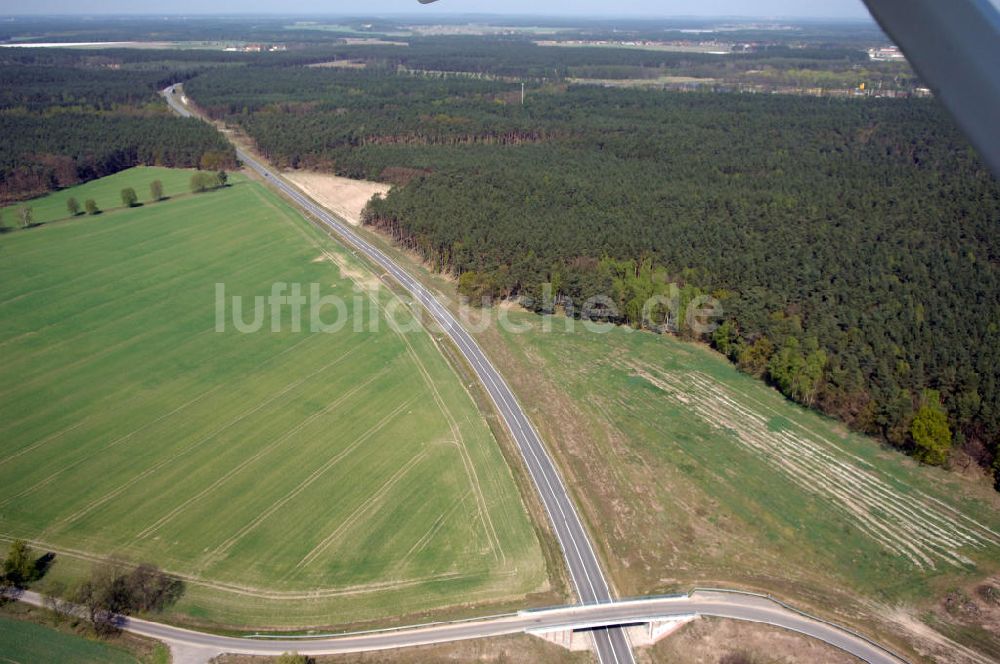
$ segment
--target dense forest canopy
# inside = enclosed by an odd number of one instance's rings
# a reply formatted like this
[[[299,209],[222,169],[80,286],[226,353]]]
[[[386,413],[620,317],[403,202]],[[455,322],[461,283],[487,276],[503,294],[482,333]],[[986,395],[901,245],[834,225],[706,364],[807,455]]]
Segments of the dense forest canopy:
[[[519,82],[558,82],[575,78],[645,80],[666,77],[683,77],[701,80],[703,85],[727,90],[750,84],[768,88],[801,80],[818,87],[854,87],[865,81],[869,87],[913,91],[920,83],[906,63],[872,62],[864,51],[851,48],[792,48],[781,45],[761,45],[754,50],[722,56],[710,53],[578,46],[574,47],[542,45],[523,37],[490,37],[451,36],[434,38],[409,38],[405,41],[379,40],[369,43],[300,44],[286,52],[250,59],[253,64],[287,65],[340,60],[363,63],[369,67],[394,72],[454,73]]]
[[[657,92],[541,83],[531,87],[524,107],[519,104],[519,85],[498,80],[405,75],[388,70],[213,69],[187,83],[188,92],[214,116],[243,127],[271,159],[288,166],[325,168],[348,176],[393,179],[402,185],[370,205],[365,220],[414,249],[439,268],[456,274],[466,295],[531,296],[536,308],[552,307],[538,296],[549,282],[563,305],[607,293],[617,306],[596,313],[629,324],[643,324],[637,302],[677,282],[686,294],[713,293],[724,303],[725,321],[709,339],[743,369],[770,381],[792,399],[821,409],[934,463],[945,458],[932,448],[953,444],[986,465],[994,459],[1000,426],[1000,188],[935,100],[831,99],[788,96]],[[932,423],[939,412],[947,421],[948,441]]]
[[[156,93],[160,88],[188,76],[177,72],[125,70],[100,66],[33,65],[0,63],[0,202],[23,199],[123,170],[140,164],[185,167],[199,166],[207,158],[213,167],[236,165],[232,147],[212,128],[199,121],[171,116]],[[46,62],[80,56],[47,56]]]
[[[57,66],[38,66],[8,65],[0,67],[0,109],[20,108],[32,111],[43,111],[55,108],[77,108],[89,110],[113,110],[120,107],[141,107],[157,101],[156,91],[173,82],[176,77],[155,72],[133,71]]]

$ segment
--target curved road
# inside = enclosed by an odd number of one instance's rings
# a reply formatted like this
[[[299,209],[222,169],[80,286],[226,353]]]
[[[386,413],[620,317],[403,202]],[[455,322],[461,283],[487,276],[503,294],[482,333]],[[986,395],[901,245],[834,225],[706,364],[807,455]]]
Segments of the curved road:
[[[698,591],[689,596],[654,598],[522,612],[488,619],[445,623],[401,629],[353,633],[330,637],[294,639],[254,639],[214,635],[132,618],[123,618],[122,626],[126,631],[167,642],[174,651],[187,652],[192,661],[206,661],[209,657],[224,653],[271,656],[293,651],[311,656],[373,651],[515,634],[537,630],[556,631],[582,625],[633,624],[647,620],[697,615],[770,624],[822,640],[871,664],[905,664],[905,661],[858,635],[791,610],[775,602],[759,596],[707,591]],[[42,596],[26,591],[20,599],[42,607]]]
[[[624,629],[616,625],[653,617],[693,614],[768,623],[818,638],[873,664],[898,664],[903,661],[878,645],[841,628],[791,611],[776,603],[755,596],[700,592],[690,596],[615,602],[588,535],[552,459],[510,388],[468,332],[429,290],[348,225],[303,195],[254,157],[237,148],[237,157],[302,209],[336,233],[344,242],[386,271],[418,300],[458,347],[489,394],[519,448],[558,539],[581,606],[538,612],[526,612],[500,618],[310,640],[250,640],[202,633],[136,619],[126,619],[125,629],[179,646],[206,651],[267,655],[296,650],[302,654],[315,655],[386,649],[516,633],[539,628],[592,624],[598,660],[603,664],[634,664],[635,660]],[[194,117],[169,87],[163,94],[171,108],[184,117]]]
[[[360,236],[354,229],[305,196],[298,190],[280,178],[264,164],[242,150],[237,149],[237,156],[247,166],[262,176],[303,210],[335,232],[344,243],[358,251],[389,274],[417,299],[460,350],[489,394],[518,447],[540,496],[560,545],[578,597],[583,604],[613,602],[613,597],[589,538],[559,473],[537,433],[511,390],[476,342],[450,311],[440,304],[433,294],[383,252]],[[595,643],[601,664],[634,664],[632,650],[623,630],[614,628],[595,631]],[[195,117],[177,98],[172,87],[163,92],[167,102],[176,112],[186,117]]]

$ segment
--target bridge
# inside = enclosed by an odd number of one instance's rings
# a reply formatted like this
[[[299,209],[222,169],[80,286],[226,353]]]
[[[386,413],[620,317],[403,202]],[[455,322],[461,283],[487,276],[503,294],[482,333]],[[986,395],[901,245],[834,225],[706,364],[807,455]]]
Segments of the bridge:
[[[594,631],[612,628],[620,628],[626,632],[630,644],[635,647],[651,646],[699,616],[694,613],[681,613],[660,615],[642,616],[623,622],[619,620],[596,620],[568,621],[566,624],[526,629],[525,633],[532,635],[572,651],[593,650],[595,646],[592,636]]]

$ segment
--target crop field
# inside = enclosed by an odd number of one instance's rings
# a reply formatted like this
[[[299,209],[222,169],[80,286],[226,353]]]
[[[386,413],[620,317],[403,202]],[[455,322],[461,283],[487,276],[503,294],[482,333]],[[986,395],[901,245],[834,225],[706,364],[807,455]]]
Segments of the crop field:
[[[195,170],[154,167],[137,167],[74,187],[58,191],[24,203],[32,208],[34,223],[44,223],[71,218],[65,202],[71,197],[76,198],[82,211],[86,199],[93,199],[101,211],[108,211],[122,207],[120,191],[127,187],[135,188],[140,204],[151,203],[150,183],[155,180],[162,181],[165,197],[170,198],[189,194],[190,179]],[[21,204],[14,204],[0,209],[3,221],[8,228],[20,225],[16,212]]]
[[[25,621],[12,619],[0,616],[0,662],[12,662],[16,664],[41,664],[47,662],[72,662],[80,664],[135,664],[138,660],[128,652],[100,642],[57,631],[51,628]]]
[[[94,557],[110,554],[158,564],[187,580],[187,591],[174,610],[176,618],[217,625],[302,628],[403,616],[461,605],[508,601],[548,587],[541,549],[502,453],[467,391],[425,330],[399,331],[385,319],[397,301],[357,260],[260,185],[243,180],[222,190],[0,236],[0,344],[5,361],[0,372],[0,536],[22,537],[57,554],[53,577],[80,575]],[[287,305],[258,332],[240,333],[231,320],[238,308],[229,300],[225,332],[217,329],[215,284],[225,284],[226,296],[244,296],[245,310],[256,296],[267,297],[275,282],[319,286],[323,296],[340,295],[345,308],[321,311],[326,325],[341,315],[348,324],[338,331],[309,333],[309,314],[296,332]],[[407,322],[406,308],[399,306],[396,319]]]
[[[544,319],[531,313],[508,312],[511,320],[528,331],[518,333],[493,326],[482,337],[509,373],[523,404],[539,404],[531,414],[554,449],[594,532],[608,533],[603,554],[621,596],[689,590],[694,584],[738,587],[770,593],[870,630],[873,616],[890,639],[918,624],[920,614],[950,590],[978,582],[1000,569],[1000,510],[989,483],[965,481],[942,470],[923,467],[863,436],[851,434],[837,423],[792,404],[766,385],[741,373],[710,349],[666,337],[606,325],[591,333],[578,321],[570,332],[563,317]]]

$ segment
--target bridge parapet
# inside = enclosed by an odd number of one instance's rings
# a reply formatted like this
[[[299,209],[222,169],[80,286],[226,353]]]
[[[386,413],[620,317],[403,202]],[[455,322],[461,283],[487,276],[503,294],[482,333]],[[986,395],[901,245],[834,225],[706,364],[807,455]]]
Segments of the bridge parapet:
[[[625,629],[632,645],[640,647],[653,645],[673,633],[681,627],[697,618],[697,614],[683,614],[679,615],[656,616],[640,619],[631,619],[627,621],[579,621],[527,629],[527,633],[572,651],[593,649],[592,631],[611,627],[621,627]]]

